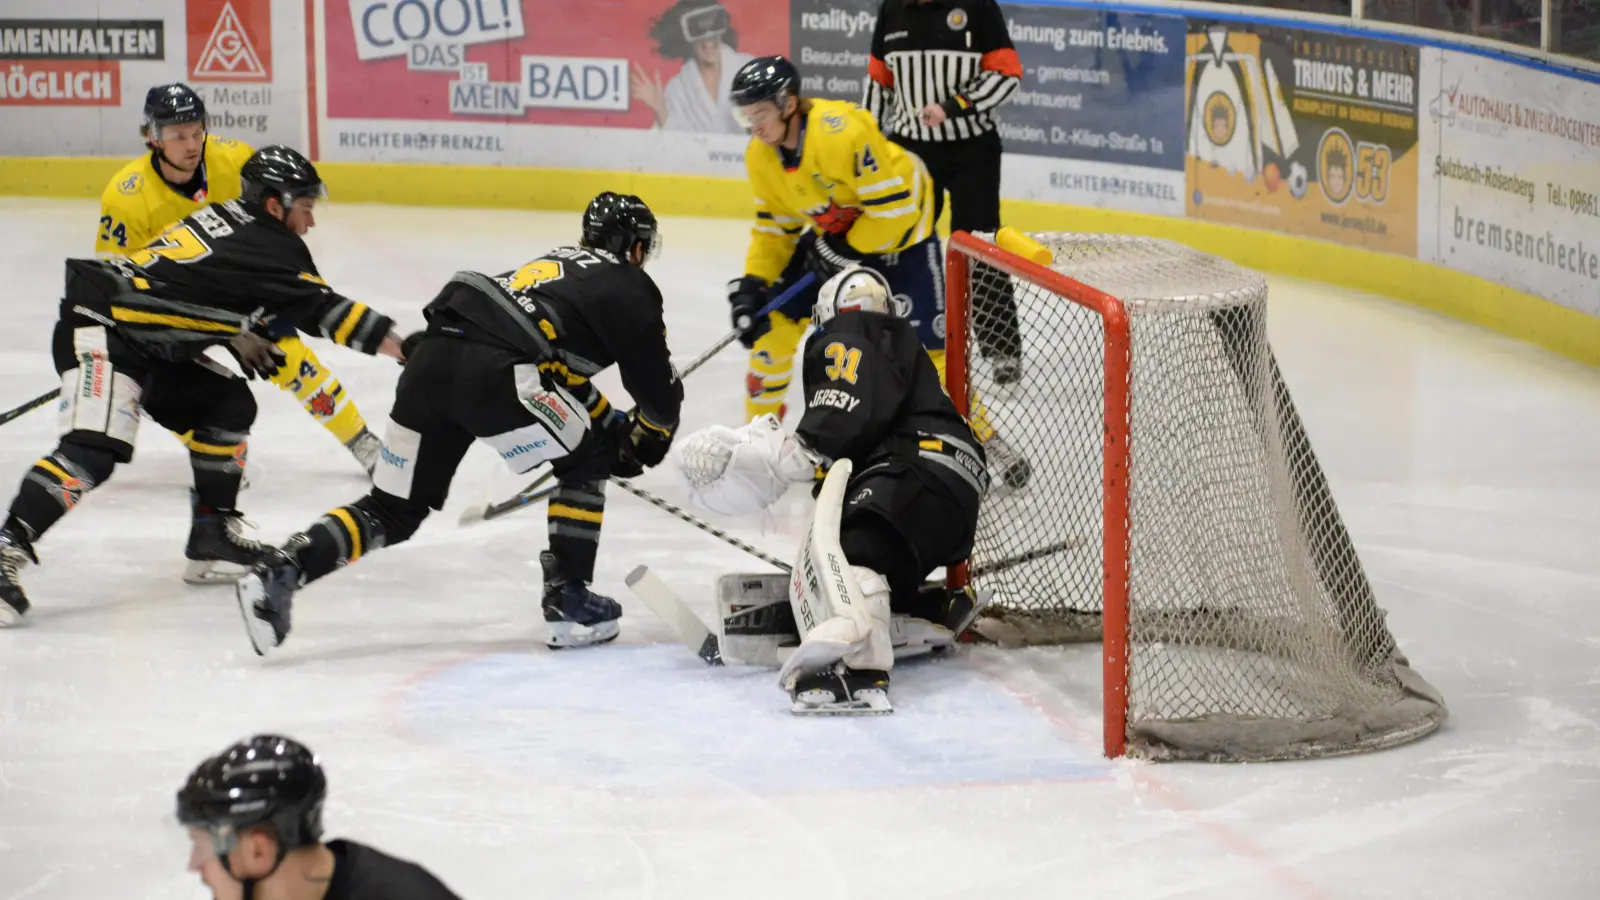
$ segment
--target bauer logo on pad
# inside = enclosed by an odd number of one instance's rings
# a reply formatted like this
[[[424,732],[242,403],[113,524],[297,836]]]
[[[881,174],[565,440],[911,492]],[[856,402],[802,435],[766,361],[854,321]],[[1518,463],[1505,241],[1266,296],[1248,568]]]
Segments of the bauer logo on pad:
[[[197,81],[271,82],[271,0],[187,0],[186,17],[190,79]]]

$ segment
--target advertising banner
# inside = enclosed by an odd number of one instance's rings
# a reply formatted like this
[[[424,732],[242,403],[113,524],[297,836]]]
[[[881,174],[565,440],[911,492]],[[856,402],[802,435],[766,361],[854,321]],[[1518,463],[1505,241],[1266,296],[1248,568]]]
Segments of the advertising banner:
[[[1417,101],[1418,49],[1409,45],[1302,30],[1260,26],[1250,31],[1191,18],[1187,46],[1187,137],[1188,213],[1194,217],[1231,225],[1267,229],[1408,256],[1417,253]]]
[[[1600,86],[1575,82],[1572,78],[1476,56],[1431,48],[1425,51],[1421,142],[1424,170],[1421,188],[1419,256],[1424,260],[1490,279],[1591,315],[1600,316]]]
[[[303,146],[304,76],[303,5],[293,0],[104,0],[92,7],[97,16],[63,17],[61,4],[42,0],[9,0],[0,19],[0,108],[21,107],[4,113],[8,125],[0,131],[0,154],[134,156],[144,150],[139,131],[145,92],[154,85],[182,81],[195,88],[207,104],[212,131],[255,145],[277,142]]]
[[[1003,194],[1008,197],[1174,215],[1184,215],[1183,128],[1185,22],[1183,18],[1020,3],[1001,3],[1023,71],[1020,87],[996,113],[1007,156],[1003,171]],[[881,0],[792,0],[790,8],[791,57],[802,70],[802,89],[809,95],[862,102],[873,30]]]
[[[326,7],[326,124],[320,148],[325,158],[422,161],[487,165],[527,165],[742,176],[742,151],[748,139],[732,115],[727,94],[735,70],[754,56],[788,51],[788,19],[772,0],[613,0],[604,4],[552,3],[521,0],[330,0]]]
[[[1002,175],[1007,197],[1180,216],[1185,208],[1183,132],[1185,19],[1179,17],[1020,4],[1001,4],[1024,71],[1020,86],[1000,111],[1000,129],[1008,156]]]

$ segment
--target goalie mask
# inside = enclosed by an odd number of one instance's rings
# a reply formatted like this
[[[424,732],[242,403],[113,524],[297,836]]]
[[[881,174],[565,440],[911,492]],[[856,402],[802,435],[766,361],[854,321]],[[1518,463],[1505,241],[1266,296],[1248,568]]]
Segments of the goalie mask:
[[[851,266],[831,277],[819,290],[812,317],[813,324],[819,328],[838,314],[850,311],[873,312],[903,317],[909,309],[909,301],[893,294],[885,277],[875,270],[860,266]]]

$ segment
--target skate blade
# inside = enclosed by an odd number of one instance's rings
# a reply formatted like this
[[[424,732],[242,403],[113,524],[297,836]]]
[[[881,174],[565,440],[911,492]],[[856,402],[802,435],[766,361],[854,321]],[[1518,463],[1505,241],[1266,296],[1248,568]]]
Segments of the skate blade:
[[[265,601],[265,586],[258,576],[251,575],[236,582],[236,596],[253,650],[259,656],[265,657],[280,644],[279,639],[271,624],[256,616],[254,610],[257,602]]]
[[[249,567],[222,561],[188,560],[182,577],[184,582],[193,585],[209,585],[232,584],[249,573]]]
[[[791,708],[792,714],[799,716],[875,716],[892,714],[894,709],[886,693],[881,691],[861,691],[855,700],[825,702],[818,704],[809,704],[796,699]]]
[[[598,623],[592,627],[570,622],[548,622],[549,632],[546,643],[551,650],[579,648],[607,643],[614,640],[619,636],[620,628],[618,619]]]
[[[24,614],[17,611],[7,603],[0,601],[0,628],[4,628],[17,627],[24,624]]]
[[[829,668],[844,658],[850,651],[853,645],[830,641],[813,640],[804,641],[785,658],[779,672],[779,686],[785,690],[791,690],[801,677]]]

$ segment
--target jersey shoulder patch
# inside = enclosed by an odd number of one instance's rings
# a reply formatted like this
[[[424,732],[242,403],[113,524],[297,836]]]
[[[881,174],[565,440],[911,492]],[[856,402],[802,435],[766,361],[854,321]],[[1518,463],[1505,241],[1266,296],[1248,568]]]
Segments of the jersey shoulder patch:
[[[137,172],[133,172],[119,176],[115,183],[117,192],[126,196],[137,196],[143,191],[145,183],[144,176]]]

